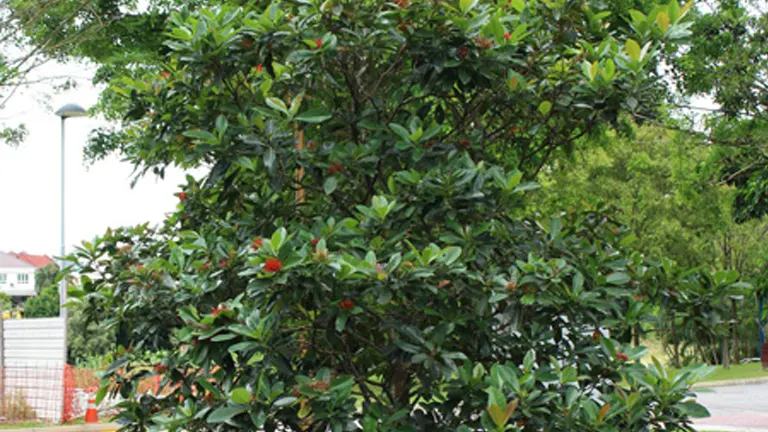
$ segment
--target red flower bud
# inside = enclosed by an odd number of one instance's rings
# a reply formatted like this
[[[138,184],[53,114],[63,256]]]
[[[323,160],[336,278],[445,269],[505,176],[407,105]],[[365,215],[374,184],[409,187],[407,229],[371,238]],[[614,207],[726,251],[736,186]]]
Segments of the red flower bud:
[[[273,258],[269,258],[266,262],[264,266],[265,271],[272,273],[275,273],[279,271],[282,267],[282,263],[279,259]]]
[[[623,361],[628,361],[629,359],[629,358],[626,354],[622,352],[618,352],[616,355],[616,357]]]
[[[485,50],[490,48],[493,46],[493,42],[487,39],[483,38],[475,38],[474,40],[476,44],[481,50]]]
[[[262,64],[258,64],[256,67],[257,72],[259,72],[259,73],[263,71],[263,66]]]
[[[187,194],[185,192],[181,192],[177,194],[179,200],[183,201],[187,198]]]
[[[509,40],[511,38],[511,34],[509,32],[505,32],[504,35],[504,39]]]
[[[320,39],[316,39],[315,42],[315,44],[317,48],[321,48],[323,45],[323,41]]]
[[[317,245],[319,241],[319,239],[315,238],[314,237],[311,241],[312,246],[313,245]]]
[[[229,311],[230,309],[224,306],[219,306],[215,308],[214,308],[211,313],[214,317],[218,317],[219,314],[226,311]]]
[[[243,39],[241,42],[242,46],[246,48],[249,48],[253,46],[254,42],[253,40],[249,39]]]
[[[346,311],[349,311],[355,307],[355,303],[351,300],[344,300],[339,303],[340,308]]]
[[[258,251],[260,247],[263,247],[263,240],[260,238],[254,238],[252,242],[252,247],[254,251]]]
[[[466,57],[469,53],[470,52],[469,48],[463,47],[457,49],[458,55],[462,58]]]
[[[344,172],[345,170],[344,166],[340,163],[337,163],[339,162],[331,164],[328,168],[328,170],[329,174],[333,175],[335,174]]]

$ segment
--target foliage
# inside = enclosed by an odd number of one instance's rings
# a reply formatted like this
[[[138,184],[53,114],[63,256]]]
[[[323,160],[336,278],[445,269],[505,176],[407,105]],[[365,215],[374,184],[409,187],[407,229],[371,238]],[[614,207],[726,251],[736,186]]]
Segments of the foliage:
[[[710,149],[686,138],[684,134],[670,132],[661,128],[645,126],[637,129],[631,139],[608,135],[600,143],[580,153],[571,161],[562,161],[538,179],[545,189],[537,196],[533,208],[547,216],[564,209],[577,208],[584,205],[595,206],[608,203],[618,208],[617,219],[632,230],[632,246],[648,255],[669,258],[685,267],[726,265],[716,241],[720,236],[738,229],[730,220],[729,203],[732,194],[728,187],[709,184],[708,172],[701,170],[711,154]],[[747,252],[757,245],[751,243],[743,245]]]
[[[4,311],[10,311],[12,308],[13,304],[12,297],[9,295],[5,293],[0,293],[0,310]]]
[[[581,153],[571,162],[561,161],[539,179],[544,187],[531,206],[543,215],[558,213],[560,209],[585,205],[598,207],[608,202],[620,208],[615,218],[630,229],[627,244],[650,256],[665,257],[687,268],[702,267],[679,280],[673,273],[667,276],[669,286],[676,288],[650,302],[642,311],[657,318],[656,323],[646,319],[646,328],[637,328],[635,334],[639,338],[648,329],[654,329],[666,343],[670,356],[676,363],[698,360],[719,363],[723,361],[720,347],[723,337],[729,338],[734,359],[755,354],[753,332],[757,330],[754,321],[756,313],[752,289],[733,297],[723,293],[729,284],[720,285],[710,282],[716,278],[711,269],[734,270],[740,279],[753,282],[757,289],[763,288],[766,252],[763,239],[768,230],[765,221],[755,220],[742,224],[733,222],[730,211],[733,189],[712,181],[707,167],[714,151],[683,134],[653,127],[637,128],[633,139],[608,136],[599,144]],[[749,342],[741,345],[739,334]]]
[[[0,110],[4,110],[13,97],[22,95],[24,90],[43,83],[51,90],[71,88],[75,83],[68,76],[35,76],[35,71],[51,58],[51,53],[69,51],[87,36],[89,30],[80,26],[83,22],[77,16],[92,2],[80,3],[79,7],[66,14],[59,8],[66,0],[35,1],[21,0],[0,0]],[[0,142],[13,146],[17,145],[25,139],[29,131],[25,125],[7,122],[12,116],[0,115]],[[50,26],[51,31],[45,33],[39,31],[39,26]],[[70,30],[64,35],[63,28]]]
[[[88,322],[88,317],[79,306],[68,306],[68,362],[82,367],[86,363],[90,364],[89,368],[94,369],[93,364],[98,363],[100,367],[105,367],[111,360],[104,362],[95,361],[95,359],[103,358],[115,352],[116,344],[116,337],[114,331],[106,330],[100,327],[95,322]]]
[[[718,107],[708,120],[709,131],[708,138],[712,143],[724,146],[713,159],[721,171],[721,180],[738,187],[734,202],[734,216],[739,222],[762,217],[768,210],[768,166],[766,162],[764,149],[766,117],[766,88],[763,78],[768,70],[768,45],[764,42],[768,36],[768,17],[765,3],[751,0],[720,0],[700,7],[693,29],[695,35],[690,49],[675,58],[674,63],[679,77],[678,86],[687,95],[711,95]]]
[[[170,17],[169,58],[149,75],[140,67],[111,82],[112,108],[126,116],[122,131],[100,134],[143,172],[161,173],[169,165],[212,168],[203,179],[187,178],[177,211],[160,227],[140,226],[116,229],[78,248],[71,258],[83,274],[80,288],[71,291],[87,315],[119,333],[120,355],[107,370],[101,398],[109,391],[126,397],[121,416],[130,422],[128,430],[271,430],[462,431],[477,430],[691,430],[690,416],[706,415],[706,410],[691,400],[689,385],[704,370],[692,369],[670,378],[659,365],[648,368],[637,362],[645,350],[617,344],[600,330],[636,326],[637,316],[628,313],[660,289],[661,265],[622,245],[627,233],[607,211],[578,211],[536,222],[523,217],[526,193],[537,186],[522,180],[534,176],[556,154],[572,150],[575,140],[618,121],[621,110],[652,110],[656,95],[652,70],[662,40],[685,36],[684,8],[672,2],[647,15],[634,14],[632,27],[618,18],[609,24],[601,2],[427,2],[339,1],[335,3],[302,1],[177,12]],[[135,394],[139,381],[154,374],[162,375],[167,395]],[[139,359],[162,349],[169,354],[152,369]]]
[[[24,304],[24,316],[28,318],[33,318],[54,317],[59,315],[59,296],[58,287],[55,285],[44,287],[41,293],[36,296],[29,297]]]
[[[43,289],[57,284],[57,278],[59,271],[59,267],[55,264],[52,263],[44,267],[36,270],[35,279],[35,290],[38,295],[43,291]]]

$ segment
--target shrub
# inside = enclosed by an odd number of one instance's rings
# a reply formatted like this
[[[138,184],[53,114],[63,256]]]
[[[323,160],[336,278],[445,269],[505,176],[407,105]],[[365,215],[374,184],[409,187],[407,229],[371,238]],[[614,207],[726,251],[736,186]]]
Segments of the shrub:
[[[29,297],[24,303],[24,316],[27,318],[34,318],[55,317],[59,315],[59,299],[58,286],[54,285],[43,288],[41,292],[36,296]]]

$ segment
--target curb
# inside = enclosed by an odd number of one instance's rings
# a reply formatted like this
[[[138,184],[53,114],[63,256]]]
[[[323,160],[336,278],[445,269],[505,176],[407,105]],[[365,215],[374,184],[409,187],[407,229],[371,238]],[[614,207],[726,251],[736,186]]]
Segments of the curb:
[[[691,388],[694,389],[710,388],[730,386],[749,385],[768,384],[768,377],[763,378],[752,378],[720,381],[702,382],[695,383]]]
[[[46,426],[42,427],[23,428],[13,429],[3,429],[2,432],[115,432],[122,426],[115,424],[94,424],[90,425],[84,424],[83,425],[61,426],[54,426],[50,427]]]
[[[768,432],[768,429],[759,428],[760,429],[741,426],[741,427],[728,426],[706,425],[702,425],[694,423],[694,426],[697,431],[705,432],[706,431],[729,432]]]

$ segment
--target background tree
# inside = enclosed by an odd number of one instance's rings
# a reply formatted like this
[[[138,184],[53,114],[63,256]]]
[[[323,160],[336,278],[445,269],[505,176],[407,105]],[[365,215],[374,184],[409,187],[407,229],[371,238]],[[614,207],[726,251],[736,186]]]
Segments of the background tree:
[[[36,293],[40,294],[44,288],[57,285],[56,279],[58,275],[59,271],[58,265],[52,263],[42,268],[37,269],[35,273],[35,289]]]
[[[768,17],[765,2],[746,0],[719,0],[700,5],[693,29],[696,36],[692,39],[691,48],[674,59],[678,87],[684,95],[712,97],[718,106],[714,109],[704,108],[707,114],[707,126],[706,137],[710,143],[722,146],[716,159],[721,181],[736,186],[738,192],[734,198],[734,217],[740,221],[762,217],[768,209],[766,198],[768,172],[765,157],[766,104],[768,100],[768,90],[765,86],[764,78],[768,69],[767,57]],[[689,108],[687,104],[682,104],[681,108]]]
[[[38,296],[29,297],[24,304],[24,315],[28,318],[34,318],[53,317],[58,316],[59,310],[59,300],[58,287],[55,285],[44,287]]]
[[[717,350],[717,363],[728,361],[728,357],[720,354],[726,347],[736,363],[744,356],[755,356],[758,327],[755,318],[757,313],[754,293],[712,281],[728,279],[724,275],[733,270],[739,279],[752,282],[756,287],[762,286],[766,249],[763,244],[768,226],[764,220],[753,220],[740,224],[734,221],[731,212],[733,189],[717,180],[711,169],[713,159],[719,155],[718,150],[702,146],[699,139],[658,127],[642,127],[631,137],[608,136],[588,149],[578,153],[571,161],[561,160],[539,178],[544,190],[536,195],[531,207],[546,217],[569,208],[578,208],[584,205],[598,207],[607,203],[621,209],[615,218],[629,228],[632,235],[625,240],[648,256],[665,257],[687,268],[700,267],[706,271],[692,281],[685,279],[669,285],[688,287],[689,293],[681,297],[665,299],[667,306],[679,311],[675,321],[666,321],[663,309],[657,324],[646,320],[646,329],[656,329],[670,351],[670,358],[679,358],[677,346],[690,361],[698,359],[713,362],[712,349]],[[705,348],[698,351],[691,349],[695,344]],[[686,325],[697,326],[695,330],[685,329]],[[727,271],[716,276],[718,270]],[[634,335],[644,333],[641,328]],[[672,280],[678,276],[668,275]]]

